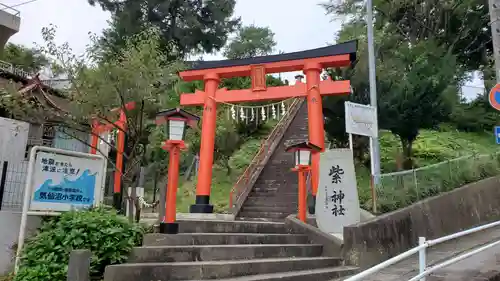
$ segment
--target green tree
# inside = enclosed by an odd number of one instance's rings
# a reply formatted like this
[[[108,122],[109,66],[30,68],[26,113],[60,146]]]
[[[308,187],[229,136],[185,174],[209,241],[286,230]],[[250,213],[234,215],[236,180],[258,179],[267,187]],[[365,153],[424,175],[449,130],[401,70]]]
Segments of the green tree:
[[[234,59],[251,58],[251,57],[267,55],[271,54],[277,44],[274,39],[274,34],[269,27],[258,27],[254,25],[240,27],[236,36],[224,49],[224,56],[229,59]]]
[[[182,67],[179,63],[164,64],[165,59],[159,48],[161,34],[154,29],[149,29],[129,38],[124,48],[120,50],[115,59],[105,62],[87,61],[81,58],[94,58],[96,49],[92,48],[83,56],[77,56],[71,53],[67,43],[60,45],[55,44],[56,30],[52,26],[41,31],[46,44],[41,50],[46,54],[56,59],[63,68],[71,82],[71,88],[64,94],[70,102],[70,109],[68,113],[50,111],[26,100],[16,93],[2,96],[2,103],[8,105],[10,110],[20,119],[35,118],[41,123],[48,121],[57,122],[59,127],[68,129],[61,131],[77,139],[79,138],[70,132],[77,131],[90,133],[90,126],[92,119],[96,119],[105,124],[115,122],[118,117],[115,108],[123,108],[127,119],[126,142],[124,157],[127,164],[122,177],[126,186],[133,186],[138,174],[139,166],[144,159],[150,131],[159,129],[150,121],[159,109],[177,106],[179,102],[179,96],[175,86],[178,79],[176,73]],[[129,110],[125,109],[124,104],[135,101],[135,109]],[[114,126],[113,131],[121,130],[118,126]],[[106,139],[100,139],[113,147]],[[85,140],[81,141],[90,146]]]
[[[419,129],[426,128],[432,128],[447,119],[452,109],[452,104],[445,94],[450,85],[456,85],[455,69],[456,65],[455,57],[431,42],[421,42],[414,46],[401,44],[398,49],[391,49],[393,55],[390,59],[382,61],[378,66],[383,75],[379,77],[378,90],[380,94],[379,109],[379,119],[382,128],[387,129],[400,138],[406,168],[412,168],[412,146],[419,133]]]
[[[488,0],[455,0],[445,1],[425,0],[421,1],[405,0],[397,1],[373,0],[376,27],[388,34],[397,34],[405,40],[414,44],[420,41],[431,39],[448,53],[454,54],[457,58],[458,65],[468,70],[476,70],[487,64],[489,55],[492,51],[492,42],[489,21]],[[365,6],[363,0],[350,0],[342,1],[330,0],[324,5],[329,14],[347,16],[361,22],[365,14]]]
[[[463,101],[455,106],[451,119],[458,130],[470,132],[480,132],[491,131],[493,127],[499,124],[500,118],[497,111],[490,106],[487,93],[479,96],[470,102]]]
[[[456,71],[457,65],[455,56],[446,49],[431,40],[419,40],[415,45],[399,34],[375,28],[378,109],[379,127],[390,131],[400,138],[406,168],[411,167],[412,144],[418,135],[420,128],[431,128],[448,119],[457,95],[456,90],[462,80],[462,76]],[[344,41],[354,39],[360,40],[356,66],[342,70],[330,70],[329,74],[335,79],[350,79],[354,92],[350,99],[356,102],[368,103],[369,92],[367,55],[366,46],[366,26],[364,22],[356,18],[342,27],[338,35],[338,41]],[[346,142],[346,134],[339,128],[333,128],[333,126],[341,127],[345,122],[343,114],[343,100],[336,97],[332,97],[325,100],[326,131],[341,142]]]
[[[50,66],[50,62],[48,58],[39,50],[11,43],[8,43],[4,49],[2,54],[1,59],[12,64],[16,67],[30,73],[35,73],[41,70],[42,68]]]
[[[100,44],[103,51],[102,55],[105,59],[113,56],[126,45],[127,38],[133,35],[138,34],[152,26],[158,28],[161,34],[159,44],[160,48],[166,55],[168,61],[185,58],[188,54],[218,51],[225,45],[229,33],[233,32],[238,26],[241,19],[232,17],[236,0],[213,0],[209,1],[191,0],[139,0],[87,0],[92,5],[99,5],[105,10],[112,13],[111,27],[104,31]]]

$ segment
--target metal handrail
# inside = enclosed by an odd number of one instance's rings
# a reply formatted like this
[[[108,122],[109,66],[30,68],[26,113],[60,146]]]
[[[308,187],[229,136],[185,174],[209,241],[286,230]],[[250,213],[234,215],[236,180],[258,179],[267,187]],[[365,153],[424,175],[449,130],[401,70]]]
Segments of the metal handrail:
[[[260,147],[258,151],[252,160],[238,180],[233,186],[230,192],[229,205],[231,208],[235,208],[234,203],[238,201],[244,192],[242,190],[243,187],[246,186],[259,166],[263,159],[265,159],[266,153],[270,153],[270,148],[274,140],[283,127],[285,123],[289,118],[293,117],[293,113],[295,112],[295,107],[300,103],[300,99],[296,98],[298,99],[294,99],[288,110],[278,123],[273,129],[266,139],[262,142]]]
[[[492,223],[487,224],[445,236],[432,240],[425,240],[425,237],[419,237],[419,246],[413,248],[392,258],[370,268],[346,279],[343,281],[355,281],[360,280],[380,271],[417,253],[419,253],[419,274],[408,281],[414,281],[418,280],[425,281],[425,276],[426,276],[437,270],[462,260],[499,244],[500,244],[500,240],[487,245],[467,253],[463,254],[441,263],[428,268],[426,266],[426,249],[435,245],[439,244],[458,238],[484,230],[499,226],[500,226],[500,220]]]
[[[12,64],[8,62],[2,61],[0,59],[0,70],[14,74],[28,79],[34,76],[33,74],[16,67]]]

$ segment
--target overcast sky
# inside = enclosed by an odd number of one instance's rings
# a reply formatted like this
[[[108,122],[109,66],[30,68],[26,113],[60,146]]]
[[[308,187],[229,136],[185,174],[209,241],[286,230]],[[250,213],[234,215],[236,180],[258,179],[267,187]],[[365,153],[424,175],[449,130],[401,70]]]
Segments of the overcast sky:
[[[276,49],[285,52],[290,52],[326,46],[329,43],[334,43],[335,34],[339,30],[342,18],[334,19],[330,16],[325,15],[325,10],[318,5],[324,0],[237,0],[236,16],[240,16],[244,25],[254,24],[258,26],[269,26],[275,34],[275,39],[278,44]],[[10,42],[33,47],[35,42],[42,45],[41,28],[53,23],[58,27],[56,42],[61,43],[68,42],[76,54],[82,53],[88,43],[88,32],[100,34],[102,30],[108,26],[107,22],[110,17],[109,13],[103,11],[98,7],[91,7],[86,0],[38,0],[15,8],[21,12],[21,30],[11,38]],[[29,0],[0,0],[4,5],[14,5],[26,2]],[[222,59],[221,55],[205,55],[204,59]],[[464,91],[469,95],[474,95],[475,88],[469,88]],[[477,87],[483,84],[476,79],[472,84]]]

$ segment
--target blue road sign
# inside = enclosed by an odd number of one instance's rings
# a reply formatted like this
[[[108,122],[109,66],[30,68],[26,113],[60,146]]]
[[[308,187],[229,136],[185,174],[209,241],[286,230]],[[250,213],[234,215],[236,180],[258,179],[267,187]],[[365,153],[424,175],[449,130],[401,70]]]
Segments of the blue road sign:
[[[495,126],[494,129],[495,137],[497,145],[498,144],[500,144],[500,126]]]

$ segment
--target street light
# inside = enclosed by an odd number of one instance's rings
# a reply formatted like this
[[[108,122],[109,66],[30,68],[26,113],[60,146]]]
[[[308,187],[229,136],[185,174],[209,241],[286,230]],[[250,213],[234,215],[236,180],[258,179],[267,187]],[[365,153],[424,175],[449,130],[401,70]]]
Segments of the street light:
[[[306,179],[306,175],[311,169],[311,156],[313,152],[320,152],[321,148],[308,142],[300,142],[287,146],[285,152],[294,152],[295,166],[292,170],[298,172],[298,217],[301,221],[306,222],[307,216],[307,196]]]
[[[163,149],[169,152],[169,156],[168,179],[166,197],[165,215],[160,224],[160,233],[173,234],[177,234],[179,230],[179,226],[176,222],[176,195],[178,186],[179,170],[179,164],[180,150],[184,150],[186,147],[184,141],[187,126],[194,127],[198,123],[199,117],[179,108],[175,108],[159,112],[156,116],[156,125],[164,125],[168,135],[168,139],[164,144]]]

